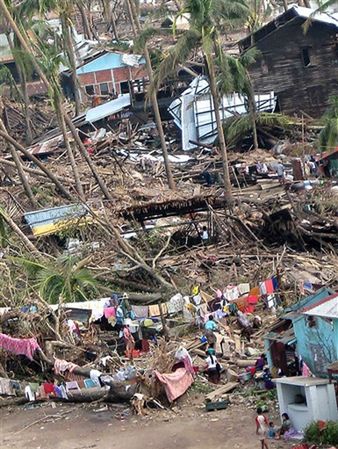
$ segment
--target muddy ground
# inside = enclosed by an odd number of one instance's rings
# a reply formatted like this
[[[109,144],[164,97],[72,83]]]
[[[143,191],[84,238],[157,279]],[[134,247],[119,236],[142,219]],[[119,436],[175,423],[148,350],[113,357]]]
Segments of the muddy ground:
[[[205,412],[203,406],[189,407],[175,411],[152,411],[147,417],[140,417],[133,415],[124,407],[118,406],[108,410],[103,410],[107,406],[100,404],[94,406],[56,404],[54,409],[50,403],[37,408],[27,409],[20,407],[9,409],[0,409],[1,435],[0,445],[1,449],[90,449],[94,448],[103,449],[119,448],[124,449],[146,448],[167,449],[227,449],[259,449],[260,445],[255,434],[255,416],[254,411],[243,406],[232,406],[226,410],[210,412]],[[293,444],[277,441],[269,441],[269,447],[275,449],[282,449],[291,448]]]

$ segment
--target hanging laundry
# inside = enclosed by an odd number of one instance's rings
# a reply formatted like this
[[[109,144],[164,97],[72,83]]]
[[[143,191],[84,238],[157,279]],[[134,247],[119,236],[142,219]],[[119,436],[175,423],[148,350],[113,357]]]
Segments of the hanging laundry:
[[[183,297],[180,293],[178,293],[172,297],[167,303],[168,313],[171,314],[182,312],[184,306],[184,302]]]
[[[229,301],[233,301],[239,298],[240,294],[237,286],[232,285],[228,285],[225,290],[224,293],[224,297]]]
[[[191,292],[192,296],[194,296],[198,295],[200,291],[200,287],[198,286],[193,286]]]
[[[193,303],[197,306],[199,306],[201,304],[202,298],[200,294],[196,294],[198,295],[194,295],[192,298]]]
[[[54,394],[54,384],[47,382],[46,382],[42,384],[44,391],[46,395],[50,394]]]
[[[134,313],[136,318],[147,318],[149,315],[149,310],[148,306],[140,306],[132,305],[132,310]]]
[[[158,305],[150,305],[149,308],[149,316],[152,317],[160,316],[160,310]]]
[[[278,280],[277,276],[275,274],[272,278],[273,285],[274,291],[278,290],[279,289]]]
[[[274,293],[273,281],[272,278],[265,280],[266,294],[269,294],[267,295]]]
[[[250,284],[248,283],[243,283],[238,285],[238,289],[241,296],[242,295],[246,294],[250,292]]]
[[[260,295],[263,296],[267,294],[266,288],[265,281],[263,281],[259,283],[259,285]]]
[[[54,370],[55,374],[60,374],[66,371],[72,372],[74,369],[78,367],[79,366],[71,362],[67,362],[67,361],[55,358],[54,363]]]
[[[151,317],[155,317],[160,316],[160,308],[158,304],[154,305],[150,305],[149,308],[149,316]],[[162,311],[165,316],[168,312],[167,307],[165,303],[164,303],[160,306],[162,306]]]
[[[256,296],[260,296],[260,290],[259,286],[258,286],[251,288],[249,294],[249,295]]]
[[[41,349],[37,342],[36,338],[29,338],[25,339],[15,338],[9,336],[5,334],[0,333],[0,348],[8,351],[18,355],[24,355],[31,360],[33,360],[33,357],[36,350],[41,350]]]
[[[108,307],[104,309],[104,314],[105,318],[109,319],[110,317],[114,317],[115,319],[116,315],[116,311],[115,307]]]

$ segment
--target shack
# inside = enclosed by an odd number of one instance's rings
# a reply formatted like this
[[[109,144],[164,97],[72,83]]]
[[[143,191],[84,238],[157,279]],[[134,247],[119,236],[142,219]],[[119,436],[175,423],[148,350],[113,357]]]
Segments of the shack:
[[[277,97],[278,107],[281,112],[287,114],[300,114],[304,112],[313,117],[320,117],[328,107],[330,97],[338,94],[338,15],[322,13],[312,16],[314,10],[298,6],[294,6],[287,11],[280,15],[252,34],[238,42],[241,54],[255,46],[260,52],[255,63],[248,69],[255,89],[259,93],[274,91]]]
[[[338,294],[325,287],[320,289],[316,293],[305,298],[293,305],[277,324],[273,326],[264,338],[268,361],[270,368],[275,367],[280,369],[287,375],[295,375],[299,373],[299,362],[304,361],[314,375],[327,378],[329,365],[338,359]]]

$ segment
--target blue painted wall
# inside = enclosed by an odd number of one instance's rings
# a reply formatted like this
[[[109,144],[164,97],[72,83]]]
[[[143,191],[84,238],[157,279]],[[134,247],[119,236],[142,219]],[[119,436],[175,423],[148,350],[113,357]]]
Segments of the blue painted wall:
[[[97,71],[114,69],[128,66],[122,61],[122,54],[118,53],[107,53],[103,55],[77,69],[76,73],[79,75],[93,72]],[[146,63],[143,57],[140,61],[141,64]]]
[[[336,319],[331,321],[318,317],[314,317],[316,324],[314,327],[309,327],[307,317],[306,315],[302,315],[293,321],[293,325],[297,342],[297,351],[302,357],[313,373],[318,376],[327,376],[327,366],[338,359],[338,320]]]

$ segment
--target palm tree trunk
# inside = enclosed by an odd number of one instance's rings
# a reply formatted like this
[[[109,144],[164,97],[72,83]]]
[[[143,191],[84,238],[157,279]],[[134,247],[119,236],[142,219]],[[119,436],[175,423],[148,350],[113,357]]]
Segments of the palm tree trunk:
[[[79,174],[74,156],[73,151],[71,147],[68,139],[66,126],[64,118],[61,112],[62,107],[61,106],[61,101],[58,95],[55,103],[56,111],[58,118],[59,125],[62,133],[67,152],[68,157],[71,165],[75,181],[76,189],[79,195],[82,200],[84,199],[84,194]]]
[[[28,159],[41,169],[46,175],[55,185],[60,192],[68,199],[73,201],[74,199],[70,193],[63,185],[53,173],[37,158],[28,151],[22,146],[6,132],[0,129],[0,137],[2,137],[9,143],[19,150]]]
[[[111,196],[105,183],[99,174],[85,147],[81,140],[75,127],[72,121],[68,115],[64,111],[63,113],[65,121],[73,136],[75,140],[79,150],[81,154],[86,161],[94,177],[102,191],[107,200],[111,200]]]
[[[213,56],[209,54],[210,55],[206,55],[206,59],[209,77],[210,85],[210,89],[213,100],[216,123],[219,143],[223,164],[223,176],[224,180],[225,194],[228,199],[232,199],[232,190],[229,171],[227,151],[225,140],[224,136],[223,125],[220,115],[219,108],[219,101],[216,82],[216,77],[214,64],[213,60]]]
[[[52,87],[46,76],[38,63],[33,51],[25,38],[17,26],[6,5],[5,0],[0,0],[0,8],[20,42],[23,48],[31,57],[35,69],[40,78],[48,89],[51,91]],[[105,184],[99,175],[86,150],[81,140],[78,135],[77,131],[61,103],[61,112],[64,117],[65,121],[71,132],[77,144],[81,154],[85,159],[97,182],[107,199],[112,199]],[[20,151],[25,151],[28,155],[27,157],[31,160],[32,156],[43,168],[43,170],[51,180],[50,174],[54,177],[54,183],[57,182],[62,189],[64,194],[70,198],[72,198],[70,194],[62,185],[52,173],[48,170],[48,175],[43,164],[40,164],[40,161],[20,146]]]
[[[85,37],[90,40],[93,38],[92,34],[85,8],[81,0],[78,3],[77,1],[77,6],[79,10],[81,16],[83,29]]]
[[[17,58],[17,52],[15,51],[15,47],[10,34],[10,30],[6,30],[6,35],[9,46],[14,59],[16,68],[19,76],[21,90],[21,94],[24,104],[25,117],[26,125],[26,141],[27,145],[30,145],[33,139],[31,124],[30,115],[30,103],[27,88],[27,78],[24,70],[21,66]]]
[[[257,115],[257,111],[255,99],[253,86],[251,80],[248,70],[246,70],[246,74],[248,86],[248,91],[249,111],[252,123],[253,133],[253,140],[254,150],[258,149],[258,142],[257,127],[256,123]]]
[[[151,95],[151,100],[161,144],[162,151],[167,178],[168,184],[170,189],[175,190],[176,187],[171,170],[170,165],[166,142],[164,133],[158,104],[156,90]],[[127,4],[129,5],[131,13],[132,20],[132,24],[134,23],[133,30],[135,27],[139,34],[141,30],[138,14],[136,10],[136,7],[132,0],[127,0]],[[145,45],[144,50],[144,54],[146,61],[147,70],[149,78],[150,84],[154,84],[154,76],[150,56],[147,45]]]
[[[69,25],[69,18],[65,14],[61,14],[61,20],[62,28],[64,39],[64,44],[70,65],[72,82],[73,83],[75,106],[75,112],[77,117],[80,113],[81,107],[80,86],[76,73],[76,60],[74,52],[73,41],[71,35],[71,31]]]
[[[13,160],[15,164],[21,182],[24,188],[26,194],[29,199],[31,204],[33,208],[37,208],[38,204],[32,191],[29,183],[23,169],[21,161],[15,149],[12,144],[9,144],[8,146]],[[3,132],[7,133],[7,130],[1,118],[0,119],[0,128]]]
[[[136,18],[134,21],[133,16],[133,14],[131,2],[134,0],[128,0],[126,1],[127,5],[127,10],[129,17],[132,29],[133,34],[136,38],[137,35],[136,24]]]
[[[8,225],[10,227],[23,243],[27,250],[34,253],[39,253],[38,249],[34,246],[28,238],[21,230],[7,213],[2,209],[0,209],[0,214]]]

